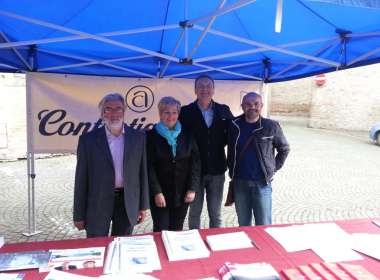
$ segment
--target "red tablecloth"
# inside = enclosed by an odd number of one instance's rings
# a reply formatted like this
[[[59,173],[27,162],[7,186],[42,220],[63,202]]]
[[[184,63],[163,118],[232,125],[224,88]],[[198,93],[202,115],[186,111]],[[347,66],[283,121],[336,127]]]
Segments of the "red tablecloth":
[[[259,248],[253,248],[212,252],[209,258],[181,261],[169,262],[160,235],[156,233],[154,235],[161,263],[162,269],[151,274],[160,279],[192,279],[203,278],[213,276],[218,276],[217,270],[227,261],[241,263],[264,262],[272,264],[275,269],[279,271],[285,268],[290,268],[314,262],[323,262],[313,251],[309,250],[292,253],[288,253],[269,235],[264,230],[265,226],[258,226],[254,227],[207,229],[199,231],[204,239],[207,235],[239,231],[245,231],[251,239],[253,239]],[[7,244],[0,249],[0,253],[21,251],[75,248],[79,248],[101,246],[107,246],[112,239],[110,238],[90,238],[92,239],[69,240],[38,242]],[[335,222],[349,233],[380,233],[380,228],[375,225],[368,219],[363,219],[359,220],[339,221]],[[364,260],[349,263],[363,265],[367,270],[380,277],[380,262],[375,259],[363,255]],[[84,269],[72,270],[69,272],[92,276],[99,276],[102,272],[101,268],[94,269]],[[43,279],[47,273],[39,273],[35,270],[26,270],[26,280]]]

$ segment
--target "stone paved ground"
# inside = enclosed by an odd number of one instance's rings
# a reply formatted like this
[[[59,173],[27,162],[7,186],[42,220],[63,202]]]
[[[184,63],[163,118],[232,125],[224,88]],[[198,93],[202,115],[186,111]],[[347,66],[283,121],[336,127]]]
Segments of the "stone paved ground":
[[[273,184],[273,220],[274,224],[285,223],[324,221],[371,217],[380,217],[380,174],[379,170],[380,148],[370,143],[366,133],[342,132],[312,129],[308,128],[298,121],[284,121],[282,125],[291,145],[291,152],[283,169],[279,171]],[[83,232],[79,232],[72,226],[72,209],[73,181],[75,165],[75,156],[61,156],[36,160],[36,211],[37,229],[44,232],[28,238],[21,234],[27,230],[27,198],[26,161],[4,162],[0,163],[0,194],[0,236],[5,236],[6,242],[16,242],[79,238],[84,236]],[[234,207],[223,207],[223,218],[226,226],[236,226],[237,222]],[[153,226],[149,217],[147,221],[135,228],[135,232],[141,233],[151,231]],[[207,216],[203,215],[202,226],[207,228],[208,222]]]

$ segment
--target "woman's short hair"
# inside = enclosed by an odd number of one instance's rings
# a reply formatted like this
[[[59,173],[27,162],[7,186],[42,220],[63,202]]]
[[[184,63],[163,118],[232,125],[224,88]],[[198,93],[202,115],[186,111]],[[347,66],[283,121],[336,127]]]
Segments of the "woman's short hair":
[[[109,102],[110,101],[120,101],[123,105],[123,109],[125,109],[125,103],[124,98],[121,94],[117,93],[109,93],[101,99],[98,105],[98,107],[101,113],[103,113],[105,103]]]
[[[172,106],[175,105],[177,109],[179,114],[181,107],[181,103],[176,99],[170,96],[166,96],[166,97],[161,98],[158,104],[158,109],[160,114],[167,106]]]

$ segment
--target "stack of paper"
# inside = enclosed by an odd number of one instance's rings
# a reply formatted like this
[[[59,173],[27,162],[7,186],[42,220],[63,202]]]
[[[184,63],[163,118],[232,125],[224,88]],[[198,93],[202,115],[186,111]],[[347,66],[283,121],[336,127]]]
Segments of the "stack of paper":
[[[216,251],[232,249],[237,249],[254,247],[251,240],[245,232],[241,231],[240,232],[226,233],[224,234],[210,235],[206,237],[206,240],[209,245],[211,249],[211,250]]]
[[[240,264],[234,264],[227,262],[218,270],[219,274],[223,280],[280,280],[280,277],[276,270],[268,263],[262,263]]]
[[[273,237],[276,241],[280,243],[283,248],[288,252],[293,252],[310,249],[311,247],[311,243],[308,236],[304,236],[304,225],[291,225],[293,226],[277,227],[269,227],[264,230]]]
[[[202,258],[209,257],[210,253],[206,247],[199,233],[199,231],[194,229],[195,230],[181,231],[177,232],[173,231],[162,231],[162,237],[163,241],[168,257],[169,261],[192,259]]]
[[[105,247],[91,247],[87,248],[69,249],[54,250],[50,250],[51,254],[51,258],[48,267],[50,268],[54,268],[58,270],[65,270],[86,268],[101,267],[103,266],[104,256]]]
[[[50,257],[51,253],[46,251],[28,251],[26,252],[6,253],[0,254],[0,271],[17,270],[37,268],[43,267],[47,267]]]
[[[284,227],[273,227],[265,229],[270,235],[282,245],[287,252],[293,252],[303,250],[311,249],[322,258],[325,262],[336,262],[345,261],[362,260],[361,256],[351,249],[350,239],[350,235],[343,231],[339,226],[334,223],[320,223],[316,224],[295,225]]]
[[[152,235],[144,235],[146,236],[128,237],[123,237],[119,238],[120,250],[120,265],[121,271],[147,272],[151,272],[154,270],[160,270],[161,268],[160,262],[156,245],[154,239]]]
[[[144,272],[150,272],[161,269],[157,248],[152,235],[146,235],[142,236],[120,237],[111,242],[108,248],[107,257],[104,269],[104,274],[113,274],[127,271],[131,271],[139,273]]]

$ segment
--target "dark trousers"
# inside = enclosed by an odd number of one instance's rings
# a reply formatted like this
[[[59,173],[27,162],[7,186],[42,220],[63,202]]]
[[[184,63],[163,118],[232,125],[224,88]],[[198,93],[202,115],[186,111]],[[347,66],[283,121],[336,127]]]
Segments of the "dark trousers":
[[[129,221],[125,207],[124,200],[124,192],[122,191],[118,191],[120,192],[115,192],[115,197],[113,213],[112,220],[112,224],[111,235],[114,236],[119,236],[128,235],[132,234],[133,228],[134,227],[130,225]]]
[[[113,214],[111,218],[112,223],[111,232],[111,236],[121,236],[128,235],[132,234],[133,230],[133,226],[130,225],[127,215],[124,203],[124,194],[123,189],[119,189],[114,191],[114,203]],[[105,231],[100,233],[93,234],[87,232],[87,238],[94,237],[109,236],[109,224]]]
[[[153,231],[158,232],[164,230],[169,230],[178,231],[183,229],[183,226],[189,205],[188,204],[184,204],[178,207],[168,207],[162,208],[156,207],[153,200],[151,203],[151,214],[153,222]]]

